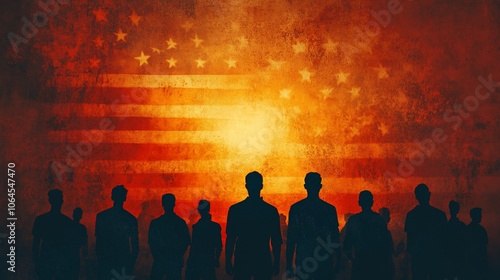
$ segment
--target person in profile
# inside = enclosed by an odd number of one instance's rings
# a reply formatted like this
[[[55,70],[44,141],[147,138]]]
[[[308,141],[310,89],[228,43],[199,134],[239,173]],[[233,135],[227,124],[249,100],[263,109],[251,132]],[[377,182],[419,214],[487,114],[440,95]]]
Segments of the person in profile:
[[[382,216],[372,210],[373,202],[373,194],[369,191],[365,190],[359,193],[358,203],[362,211],[350,217],[346,225],[346,233],[343,246],[343,249],[352,264],[351,280],[381,279],[388,279],[386,273],[388,269],[387,264],[388,247],[387,242],[387,225]]]
[[[127,275],[132,275],[137,257],[139,248],[138,239],[138,225],[136,217],[124,209],[123,206],[127,196],[127,189],[122,185],[117,185],[112,190],[112,199],[114,203],[112,207],[97,214],[96,219],[95,231],[96,243],[96,252],[99,269],[99,279],[106,280],[112,279],[114,276],[113,272],[121,274],[124,268]]]
[[[307,192],[307,197],[297,202],[291,206],[289,214],[289,222],[286,247],[286,264],[287,274],[290,276],[294,274],[299,279],[334,279],[341,255],[340,246],[339,226],[336,208],[319,197],[319,193],[322,187],[322,179],[319,173],[311,172],[305,176],[305,182],[304,187]],[[320,256],[314,266],[309,263],[311,257],[316,255]],[[318,251],[318,242],[332,245]],[[295,253],[295,270],[292,265]],[[316,266],[316,270],[310,268]]]
[[[83,215],[83,210],[80,208],[75,208],[73,211],[73,228],[74,234],[72,240],[72,244],[69,257],[70,263],[70,279],[79,279],[80,271],[80,258],[82,254],[85,260],[88,258],[88,239],[87,230],[85,226],[80,223]]]
[[[488,235],[484,227],[480,224],[482,220],[482,208],[474,208],[470,210],[471,223],[466,227],[467,247],[467,279],[489,279],[489,274],[487,258]]]
[[[386,249],[387,254],[386,258],[387,264],[383,266],[388,269],[384,272],[384,279],[394,279],[395,269],[393,257],[394,253],[394,243],[391,231],[387,228],[386,235],[386,242],[383,243],[388,246]],[[390,212],[389,208],[384,207],[380,208],[378,213],[380,214],[386,223],[388,225],[391,219]]]
[[[446,279],[452,280],[455,279],[462,279],[463,275],[464,257],[465,259],[463,245],[466,242],[465,237],[465,230],[466,226],[463,222],[459,220],[457,216],[459,212],[460,208],[460,204],[452,199],[449,203],[450,218],[446,225],[445,232],[445,243],[446,263],[447,261],[446,270]]]
[[[170,280],[180,280],[182,276],[182,270],[184,263],[184,255],[188,247],[191,242],[188,228],[186,222],[175,213],[174,210],[176,200],[173,194],[168,193],[162,196],[162,204],[164,211],[163,215],[151,221],[148,233],[148,241],[151,252],[154,259],[150,277],[151,280],[161,280],[165,277]]]
[[[267,203],[260,197],[260,193],[263,188],[263,179],[261,174],[255,171],[246,175],[245,180],[245,185],[249,196],[244,200],[231,206],[228,213],[226,228],[226,274],[233,275],[235,280],[248,280],[253,277],[256,280],[268,280],[279,274],[280,266],[280,255],[282,240],[280,228],[280,221],[277,209],[273,206]],[[272,256],[269,245],[271,242]],[[233,265],[233,251],[235,256]]]
[[[69,272],[68,251],[70,250],[72,238],[72,222],[70,218],[60,212],[63,202],[63,194],[61,190],[57,189],[53,189],[48,192],[49,202],[51,206],[50,211],[37,217],[35,220],[32,231],[33,239],[32,253],[36,271],[40,280],[64,280],[69,278]]]
[[[198,211],[201,217],[197,223],[192,226],[192,242],[187,263],[186,276],[186,280],[216,280],[215,268],[220,268],[220,261],[219,261],[222,249],[221,226],[217,223],[212,221],[212,218],[210,212],[210,202],[206,200],[200,200],[198,206]]]
[[[429,279],[444,279],[443,262],[443,232],[447,221],[446,214],[442,211],[430,205],[430,200],[431,194],[426,184],[419,184],[415,189],[414,193],[419,205],[407,213],[404,230],[407,234],[407,250],[411,257],[411,263],[413,279],[416,280],[431,278]]]

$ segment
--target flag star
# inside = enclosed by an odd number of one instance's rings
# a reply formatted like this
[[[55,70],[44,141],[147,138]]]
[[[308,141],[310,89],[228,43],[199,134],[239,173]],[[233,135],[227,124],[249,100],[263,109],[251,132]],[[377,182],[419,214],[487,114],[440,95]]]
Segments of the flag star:
[[[238,38],[239,44],[240,42],[239,46],[240,48],[244,48],[248,47],[248,38],[247,40],[244,36],[241,36]]]
[[[142,17],[137,15],[137,14],[134,9],[134,12],[133,10],[132,15],[129,16],[129,18],[131,21],[133,25],[138,26],[139,24],[139,22]]]
[[[231,29],[234,31],[238,31],[240,30],[240,26],[239,23],[235,22],[231,22]]]
[[[356,87],[354,87],[348,92],[350,93],[352,98],[355,98],[359,96],[360,88]]]
[[[187,21],[182,25],[180,26],[184,29],[185,29],[186,32],[188,32],[192,29],[193,25],[193,23],[189,21]]]
[[[381,79],[389,77],[388,73],[387,72],[387,68],[383,67],[380,64],[379,67],[375,67],[373,68],[378,74],[378,78]]]
[[[317,137],[323,136],[326,131],[326,128],[322,127],[318,127],[314,128],[314,136]]]
[[[358,128],[354,127],[350,127],[350,131],[352,135],[351,134],[352,138],[354,136],[360,135],[360,132]]]
[[[338,42],[334,42],[330,39],[328,39],[328,41],[322,45],[326,52],[328,53],[332,52],[333,53],[337,53],[337,48],[339,44]]]
[[[170,59],[166,60],[169,64],[169,68],[177,67],[176,66],[177,60],[175,60],[172,56]]]
[[[200,58],[200,59],[195,60],[195,61],[197,64],[197,68],[204,68],[205,64],[207,61],[205,61]]]
[[[122,41],[126,42],[125,36],[127,36],[127,33],[124,33],[121,28],[117,31],[119,32],[113,33],[117,36],[117,40],[115,41]]]
[[[232,59],[233,58],[229,58],[231,59],[225,60],[225,63],[229,64],[228,65],[229,70],[231,68],[236,68],[236,65],[237,61]]]
[[[68,55],[70,59],[74,59],[77,55],[78,51],[78,47],[75,46],[75,47],[68,48],[67,51]]]
[[[94,10],[93,12],[94,16],[95,14],[96,22],[107,21],[107,11],[102,10],[102,8],[97,9],[99,10]]]
[[[347,81],[347,79],[350,74],[351,73],[338,72],[340,73],[336,74],[337,78],[337,85],[339,85],[343,83],[346,83]]]
[[[289,89],[283,89],[279,91],[280,94],[280,98],[289,99],[290,99],[291,95],[291,90]]]
[[[195,47],[198,48],[204,40],[200,39],[197,34],[195,34],[195,38],[194,38],[191,40],[195,43]]]
[[[153,53],[156,53],[160,54],[161,52],[161,50],[157,48],[153,47],[151,47],[151,49]]]
[[[95,46],[98,47],[102,47],[104,42],[104,41],[101,36],[96,37],[93,41]]]
[[[388,126],[382,123],[381,122],[379,126],[378,127],[378,128],[383,136],[387,135],[389,132]]]
[[[100,64],[101,60],[96,58],[92,58],[91,60],[90,58],[90,67],[93,68],[98,68]]]
[[[304,69],[300,71],[299,72],[301,76],[301,82],[309,82],[310,84],[311,80],[312,73],[307,70],[308,69]]]
[[[151,57],[147,55],[145,55],[141,50],[141,55],[137,57],[134,58],[137,60],[139,60],[140,64],[141,67],[144,64],[149,64],[148,61],[148,59]]]
[[[333,90],[332,88],[325,88],[320,91],[324,100],[325,100],[330,97],[331,94]]]
[[[168,45],[167,48],[168,49],[175,49],[177,44],[172,38],[168,38],[170,39],[167,41],[166,41]]]
[[[292,46],[295,54],[304,53],[306,51],[306,47],[305,43],[299,42],[298,42]]]
[[[269,62],[272,69],[276,70],[280,70],[284,62],[285,61],[276,61],[278,60],[269,59]]]

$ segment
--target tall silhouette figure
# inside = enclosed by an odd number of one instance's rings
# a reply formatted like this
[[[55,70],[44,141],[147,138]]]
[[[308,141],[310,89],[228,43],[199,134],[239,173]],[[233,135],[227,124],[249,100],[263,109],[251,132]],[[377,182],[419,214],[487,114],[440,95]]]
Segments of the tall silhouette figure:
[[[96,251],[98,262],[100,279],[105,280],[112,279],[116,273],[122,275],[123,268],[128,275],[133,274],[136,258],[137,260],[139,246],[138,241],[138,226],[136,217],[124,209],[123,205],[126,200],[127,194],[127,189],[122,185],[118,185],[112,189],[112,199],[114,203],[112,207],[97,214],[95,230],[96,242]]]
[[[452,280],[455,279],[462,279],[464,271],[463,269],[465,258],[464,244],[466,243],[465,236],[466,224],[459,220],[457,216],[460,209],[460,204],[452,199],[449,203],[450,218],[446,225],[444,240],[445,244],[446,264],[446,279]]]
[[[466,227],[467,239],[468,240],[467,245],[467,279],[489,279],[489,272],[487,258],[488,235],[484,227],[480,224],[482,219],[482,208],[474,208],[470,210],[471,223]]]
[[[61,190],[57,189],[51,189],[48,193],[49,202],[51,206],[50,211],[37,217],[35,220],[32,231],[33,239],[33,245],[32,250],[35,267],[40,280],[50,280],[54,279],[61,280],[69,279],[69,268],[68,253],[71,248],[72,237],[73,231],[72,222],[70,218],[61,213],[61,209],[63,202],[63,194]]]
[[[373,204],[373,194],[367,190],[360,192],[358,203],[362,211],[350,217],[346,225],[346,232],[343,249],[346,254],[351,261],[352,265],[351,279],[355,280],[378,279],[388,279],[386,274],[387,270],[387,257],[388,253],[387,236],[387,225],[382,217],[371,209]]]
[[[406,217],[405,228],[407,235],[407,248],[411,258],[412,274],[414,280],[427,279],[428,276],[431,279],[444,279],[443,264],[443,230],[446,224],[447,220],[446,216],[444,212],[430,205],[430,200],[431,194],[428,187],[424,184],[419,184],[415,189],[415,196],[420,204],[409,212]]]
[[[289,214],[289,222],[286,247],[286,268],[288,274],[295,272],[295,276],[299,279],[333,279],[335,275],[336,264],[340,259],[340,245],[339,226],[336,208],[319,197],[319,193],[322,187],[322,179],[319,173],[311,172],[305,176],[305,182],[304,186],[307,192],[307,197],[291,206]],[[294,255],[296,255],[295,260],[295,270],[292,266]],[[319,244],[329,244],[328,247],[323,247]]]
[[[394,250],[394,244],[392,235],[391,231],[387,228],[386,235],[386,240],[385,244],[388,246],[385,251],[387,252],[386,259],[387,263],[388,264],[383,267],[387,268],[387,269],[384,274],[384,278],[387,279],[394,279],[395,269],[393,258]],[[388,225],[391,219],[390,212],[389,208],[384,207],[380,208],[378,213],[380,214],[386,223]]]
[[[69,252],[69,257],[71,274],[69,278],[72,279],[79,279],[80,271],[80,259],[82,254],[85,260],[86,260],[88,256],[88,239],[87,230],[85,226],[80,223],[83,215],[83,210],[80,208],[75,208],[73,212],[73,229],[72,244],[71,249]]]
[[[201,217],[197,223],[192,226],[192,243],[187,264],[186,277],[187,280],[216,280],[215,269],[221,266],[219,261],[222,249],[221,226],[217,223],[212,221],[210,210],[210,202],[206,200],[201,200],[198,205],[198,211]]]
[[[282,240],[280,229],[280,221],[277,209],[273,206],[267,203],[260,197],[260,193],[263,187],[263,179],[261,174],[255,171],[246,175],[245,181],[247,190],[249,195],[245,200],[231,206],[228,213],[226,229],[226,272],[230,275],[234,275],[234,280],[247,280],[252,277],[256,280],[267,280],[271,279],[273,275],[279,274],[280,266],[280,255]],[[234,264],[234,269],[232,264],[233,252],[235,257]],[[273,259],[272,257],[269,243],[271,243]]]
[[[151,273],[151,280],[162,280],[165,276],[170,280],[180,280],[182,276],[182,270],[184,263],[184,255],[190,243],[190,237],[188,228],[186,222],[174,212],[176,198],[173,194],[166,194],[162,196],[162,203],[165,213],[161,216],[151,221],[148,234],[148,241],[154,260]]]

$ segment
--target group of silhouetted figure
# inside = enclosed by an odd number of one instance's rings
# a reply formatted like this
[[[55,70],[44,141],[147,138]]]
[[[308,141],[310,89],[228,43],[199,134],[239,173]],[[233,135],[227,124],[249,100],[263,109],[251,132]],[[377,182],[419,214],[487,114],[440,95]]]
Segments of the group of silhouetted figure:
[[[342,245],[336,208],[320,198],[319,193],[322,186],[321,175],[312,171],[305,176],[306,198],[295,203],[290,208],[287,232],[281,232],[285,216],[279,214],[276,208],[262,199],[260,193],[263,188],[263,176],[255,171],[245,176],[245,185],[249,195],[246,199],[231,206],[228,211],[226,228],[225,271],[236,280],[268,280],[279,275],[281,279],[296,278],[304,280],[325,279],[335,279],[341,269],[343,256],[348,258],[351,268],[351,279],[393,279],[395,268],[393,261],[394,247],[392,236],[387,225],[390,219],[389,209],[382,207],[378,213],[372,210],[374,199],[372,193],[367,190],[360,192],[358,202],[362,211],[349,217],[342,232]],[[475,208],[470,211],[472,222],[467,226],[457,218],[459,204],[452,200],[449,205],[451,218],[447,220],[445,213],[429,204],[431,193],[425,183],[415,187],[415,196],[420,204],[407,214],[404,230],[407,234],[407,251],[411,258],[412,279],[488,279],[487,252],[488,237],[486,231],[481,225],[481,208]],[[222,249],[221,225],[211,220],[210,201],[200,200],[197,208],[201,218],[192,227],[192,237],[185,221],[174,212],[176,200],[174,194],[164,194],[161,200],[164,211],[163,215],[151,221],[148,233],[148,244],[154,260],[149,279],[181,280],[184,263],[184,256],[189,247],[185,276],[186,280],[215,280]],[[63,194],[59,189],[54,189],[48,192],[51,211],[36,218],[33,228],[33,257],[39,279],[79,279],[80,269],[80,257],[88,255],[87,230],[80,222],[83,211],[77,207],[73,213],[73,220],[61,213]],[[128,192],[122,184],[112,189],[113,207],[97,214],[95,228],[98,280],[120,279],[120,275],[132,276],[139,251],[138,224],[136,218],[123,207]],[[286,233],[286,271],[280,275],[281,247]]]

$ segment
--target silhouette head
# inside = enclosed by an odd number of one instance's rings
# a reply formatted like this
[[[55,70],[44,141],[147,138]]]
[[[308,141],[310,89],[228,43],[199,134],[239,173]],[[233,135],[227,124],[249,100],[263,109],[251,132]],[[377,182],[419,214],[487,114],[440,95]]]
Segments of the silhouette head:
[[[457,201],[451,200],[449,203],[450,216],[455,217],[458,213],[460,209],[460,205]]]
[[[383,218],[385,220],[387,224],[389,223],[391,219],[390,214],[390,210],[388,208],[384,207],[379,209],[379,213]]]
[[[200,215],[202,215],[202,216],[210,213],[210,202],[207,200],[200,200],[197,208]]]
[[[316,172],[310,172],[306,174],[305,178],[305,182],[304,186],[308,193],[309,194],[318,194],[320,190],[322,187],[322,179],[320,174]]]
[[[165,211],[167,211],[172,212],[175,206],[175,203],[176,199],[174,195],[170,193],[169,193],[162,195],[162,205]]]
[[[482,219],[482,209],[480,208],[474,208],[470,210],[470,216],[471,218],[473,223],[481,223]]]
[[[126,201],[127,192],[128,192],[124,185],[116,185],[112,190],[112,200],[116,203],[121,204]]]
[[[260,191],[262,190],[263,186],[263,179],[262,175],[258,172],[257,171],[253,171],[253,172],[248,173],[245,178],[245,186],[247,190],[250,197],[260,197]]]
[[[416,199],[418,200],[420,204],[427,204],[429,203],[431,194],[429,190],[428,186],[422,183],[422,184],[417,185],[414,192],[415,194]]]
[[[77,221],[78,223],[82,218],[83,214],[83,210],[82,209],[78,207],[73,210],[73,220]]]
[[[371,209],[371,208],[373,205],[373,195],[370,191],[366,190],[365,190],[360,192],[358,202],[359,206],[364,210],[367,209]]]
[[[63,194],[61,190],[57,189],[53,189],[48,192],[48,199],[52,209],[60,210],[63,203]]]

